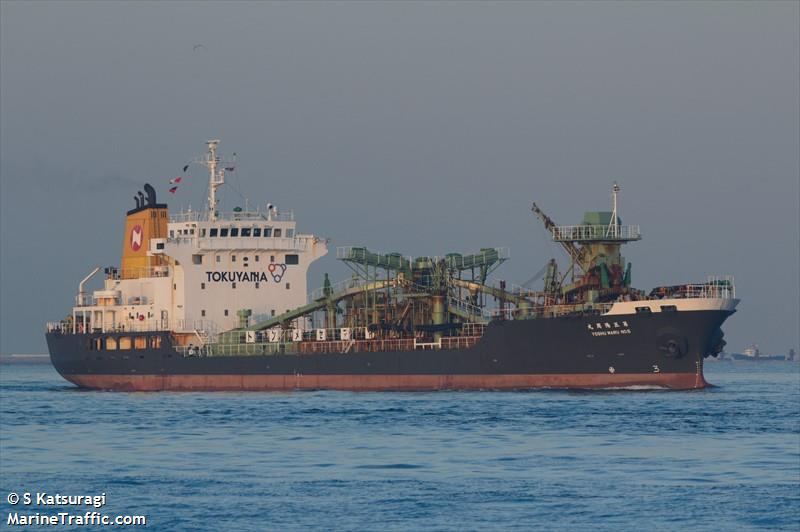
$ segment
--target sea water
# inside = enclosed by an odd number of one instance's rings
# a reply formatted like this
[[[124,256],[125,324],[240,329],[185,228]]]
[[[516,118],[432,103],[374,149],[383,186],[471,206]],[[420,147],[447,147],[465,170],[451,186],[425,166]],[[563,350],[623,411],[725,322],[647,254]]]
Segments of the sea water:
[[[572,391],[391,393],[312,392],[280,393],[126,393],[80,391],[59,377],[48,363],[0,363],[0,484],[3,528],[10,513],[83,514],[95,508],[9,504],[9,493],[106,496],[99,514],[146,516],[149,530],[568,530],[713,530],[800,529],[800,364],[785,362],[718,362],[706,364],[706,375],[713,389],[679,392],[636,390],[587,392]]]

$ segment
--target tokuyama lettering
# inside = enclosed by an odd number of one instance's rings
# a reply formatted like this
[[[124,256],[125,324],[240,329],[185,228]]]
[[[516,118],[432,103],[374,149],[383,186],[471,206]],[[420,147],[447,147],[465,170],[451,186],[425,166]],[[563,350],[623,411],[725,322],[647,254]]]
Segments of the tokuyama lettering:
[[[287,269],[287,265],[274,263],[268,266],[269,273],[262,271],[206,271],[207,278],[207,282],[224,282],[228,283],[245,282],[268,282],[270,277],[276,283],[281,281]]]
[[[245,272],[235,272],[231,271],[223,272],[216,272],[206,271],[206,280],[210,283],[240,283],[244,282],[259,283],[266,283],[270,277],[277,283],[281,282],[286,271],[286,265],[274,263],[268,266],[269,273],[265,272],[255,272],[251,271]]]
[[[247,272],[241,272],[230,271],[216,272],[207,271],[206,273],[208,282],[225,282],[229,283],[240,282],[268,282],[268,275],[264,272],[257,272],[253,271]]]

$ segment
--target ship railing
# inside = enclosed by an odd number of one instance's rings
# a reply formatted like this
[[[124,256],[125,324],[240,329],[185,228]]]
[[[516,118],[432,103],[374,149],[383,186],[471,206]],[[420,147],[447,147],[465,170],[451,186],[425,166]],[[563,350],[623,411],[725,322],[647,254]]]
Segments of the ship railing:
[[[209,345],[184,345],[174,346],[175,351],[185,357],[267,355],[290,354],[344,354],[364,352],[383,352],[421,350],[464,349],[474,346],[480,340],[480,335],[464,336],[444,337],[436,341],[427,341],[416,338],[375,339],[353,338],[347,340],[335,339],[320,341],[286,342],[267,342],[219,344]]]
[[[467,349],[473,347],[480,339],[482,335],[472,336],[442,337],[440,341],[441,349]]]
[[[565,225],[563,226],[555,226],[551,228],[552,237],[554,241],[610,241],[617,240],[624,241],[641,239],[641,234],[639,225]]]
[[[474,317],[486,317],[486,313],[484,309],[476,305],[450,295],[448,299],[448,306],[459,310],[466,315]]]
[[[174,346],[175,351],[183,357],[237,356],[254,355],[263,355],[294,354],[298,352],[296,347],[291,344],[250,343],[248,344],[226,344],[182,345]]]
[[[261,331],[246,331],[245,341],[251,343],[286,343],[304,341],[312,341],[317,342],[334,341],[371,340],[376,336],[375,332],[364,326],[354,327],[320,328],[283,328],[277,326]],[[240,334],[239,330],[232,333],[221,333],[227,338],[232,334]]]
[[[504,308],[497,308],[485,311],[490,320],[510,320],[549,317],[553,317],[576,313],[585,314],[602,314],[611,310],[613,303],[604,303],[581,304],[535,305],[528,307],[515,307],[511,306]]]
[[[175,351],[183,357],[204,357],[213,356],[212,346],[208,345],[188,345],[184,346],[174,346]]]
[[[95,301],[91,294],[78,294],[75,299],[75,306],[79,307],[90,306],[94,305]]]
[[[506,282],[504,286],[505,286],[504,291],[512,295],[518,296],[522,296],[530,294],[533,291],[520,285],[514,283]],[[494,280],[490,286],[498,290],[503,290],[502,282],[499,280]]]
[[[358,288],[362,288],[370,286],[374,289],[395,288],[400,285],[409,287],[412,283],[398,279],[389,279],[391,280],[382,279],[366,280],[362,278],[353,277],[332,284],[327,287],[319,287],[308,294],[308,302],[314,302],[325,298],[329,295],[336,296],[348,291]]]
[[[192,243],[196,241],[198,248],[204,250],[215,250],[232,249],[243,250],[247,249],[258,250],[306,251],[311,247],[314,237],[310,236],[282,237],[267,237],[263,238],[255,237],[211,237],[189,236],[178,236],[168,240],[180,243]]]
[[[669,298],[720,299],[732,299],[736,297],[734,280],[733,276],[718,276],[709,276],[706,283],[702,283],[663,287],[658,287],[651,292],[651,297],[661,298],[662,299]]]
[[[414,350],[438,350],[442,348],[442,344],[441,340],[436,341],[432,342],[421,342],[414,338],[413,345]]]
[[[107,280],[133,279],[136,278],[150,278],[154,277],[158,278],[169,277],[171,271],[169,265],[161,265],[157,266],[137,268],[127,268],[123,269],[114,267],[105,268],[104,272]]]
[[[461,328],[461,336],[466,337],[482,337],[485,331],[486,324],[482,323],[464,323]]]
[[[58,322],[47,322],[46,327],[46,332],[51,333],[57,332],[64,333],[72,333],[72,326],[70,322],[64,321],[60,321]]]
[[[371,283],[361,278],[349,278],[333,283],[326,287],[327,286],[320,287],[313,290],[308,294],[308,301],[311,302],[317,301],[323,299],[329,295],[333,295],[355,288],[359,288]]]
[[[397,271],[411,267],[416,269],[421,266],[430,267],[436,262],[443,261],[450,267],[459,270],[465,270],[488,263],[506,260],[510,258],[510,251],[509,247],[486,248],[476,252],[460,254],[451,254],[443,256],[405,256],[396,252],[387,253],[379,251],[372,251],[362,246],[338,246],[337,251],[337,259],[362,263],[367,263],[378,267]]]
[[[293,211],[278,211],[273,209],[263,212],[259,210],[255,211],[225,212],[217,212],[216,221],[236,221],[251,220],[274,221],[294,221],[294,215]],[[204,211],[190,211],[170,214],[169,223],[196,222],[209,221],[208,213]]]

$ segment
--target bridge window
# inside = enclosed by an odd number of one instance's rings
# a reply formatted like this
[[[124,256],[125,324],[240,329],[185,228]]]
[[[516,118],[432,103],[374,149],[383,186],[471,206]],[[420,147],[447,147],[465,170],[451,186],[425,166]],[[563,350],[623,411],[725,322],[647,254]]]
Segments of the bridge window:
[[[229,229],[227,228],[220,228],[220,237],[227,237]]]
[[[285,264],[290,265],[295,265],[299,264],[299,256],[296,254],[287,254],[285,257]]]
[[[174,230],[170,230],[169,233],[170,238],[174,238]]]
[[[272,235],[272,229],[269,227],[265,227],[263,232],[263,236],[266,237],[271,237]]]
[[[235,237],[239,236],[239,228],[235,227],[230,229],[230,235],[231,237]]]
[[[274,231],[274,237],[279,238],[277,237],[281,237],[281,229],[279,228],[275,228]]]
[[[260,237],[261,235],[261,228],[259,227],[254,227],[252,231],[252,236],[255,237]]]
[[[201,228],[200,231],[200,235],[201,237],[205,237],[206,235],[206,230],[205,228]]]
[[[218,236],[218,228],[211,228],[209,231],[209,235],[210,237],[214,237]]]
[[[290,228],[287,228],[285,234],[286,237],[288,238],[292,238],[294,235],[294,229]]]
[[[251,228],[242,228],[241,231],[241,236],[244,237],[250,237],[251,235]]]
[[[652,312],[651,311],[650,307],[636,307],[635,309],[637,313],[644,314],[649,314]]]
[[[662,312],[673,312],[677,311],[677,309],[676,305],[661,305],[661,307],[660,307]]]
[[[199,265],[203,263],[203,256],[200,254],[193,254],[192,257],[192,263],[196,265]]]

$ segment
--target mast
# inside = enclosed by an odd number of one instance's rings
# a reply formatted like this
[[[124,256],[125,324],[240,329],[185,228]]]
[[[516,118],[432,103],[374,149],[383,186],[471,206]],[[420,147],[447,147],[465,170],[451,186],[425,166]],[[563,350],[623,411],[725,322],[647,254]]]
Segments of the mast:
[[[617,195],[621,189],[617,182],[615,181],[612,188],[613,206],[612,214],[607,233],[607,235],[618,237],[619,235],[618,209],[617,206]]]
[[[202,163],[209,169],[209,184],[208,207],[209,211],[208,218],[211,221],[215,221],[217,216],[217,208],[216,189],[224,183],[224,170],[217,171],[217,165],[219,161],[216,149],[220,141],[216,139],[207,141],[208,151],[206,158]]]

